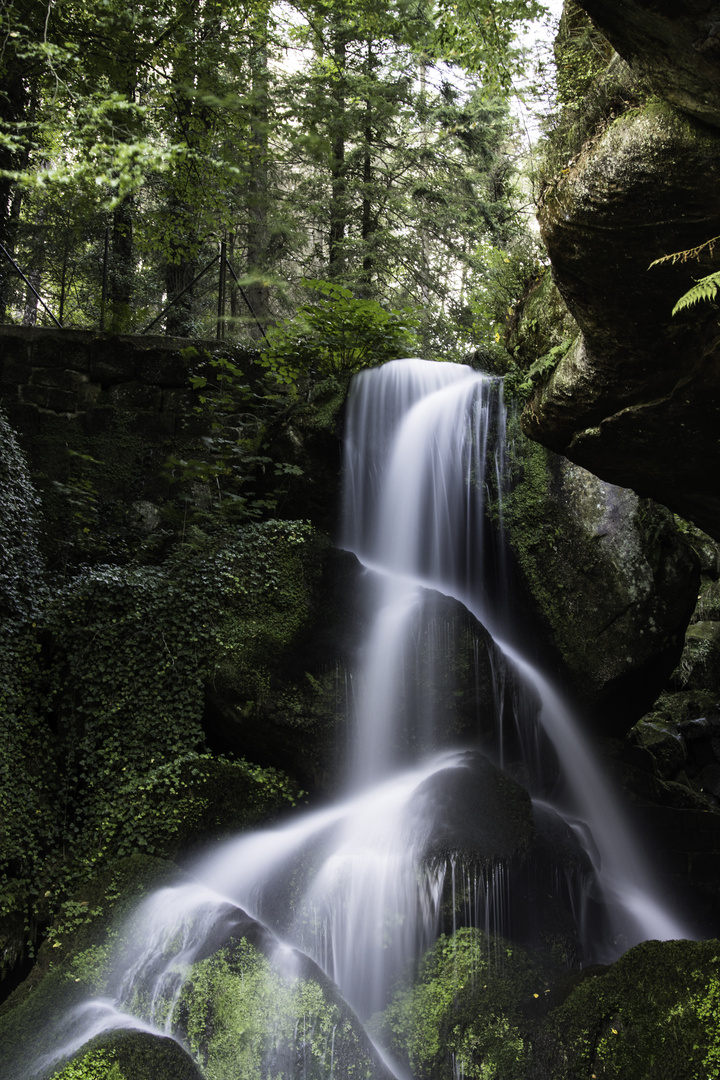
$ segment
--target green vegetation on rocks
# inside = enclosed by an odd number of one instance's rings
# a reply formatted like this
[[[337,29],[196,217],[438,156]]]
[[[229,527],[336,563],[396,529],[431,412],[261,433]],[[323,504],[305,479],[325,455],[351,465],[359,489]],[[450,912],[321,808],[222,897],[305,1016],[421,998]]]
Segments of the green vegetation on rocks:
[[[717,1074],[720,1057],[720,1042],[717,1025],[717,1009],[720,1002],[720,942],[648,941],[630,950],[607,970],[588,970],[563,1004],[549,1015],[537,1043],[534,1075],[540,1080],[570,1080],[594,1076],[599,1080],[621,1077],[625,1080],[653,1080],[660,1075],[679,1080],[704,1080]]]
[[[387,1009],[372,1020],[371,1027],[417,1080],[452,1080],[460,1074],[470,1080],[525,1080],[530,1059],[530,1017],[540,1010],[540,1000],[548,986],[538,968],[525,951],[477,930],[464,929],[449,937],[442,936],[422,961],[415,983],[398,991]]]
[[[329,981],[318,970],[316,979],[306,972],[283,972],[284,964],[294,965],[291,950],[280,951],[273,963],[244,937],[228,944],[208,958],[195,964],[180,996],[176,1010],[178,1028],[209,1080],[253,1080],[257,1077],[321,1080],[330,1075],[340,1080],[384,1079],[386,1074],[376,1058],[361,1026]]]
[[[46,924],[72,891],[117,857],[137,852],[175,856],[194,844],[261,821],[295,798],[299,789],[273,768],[249,765],[240,753],[225,762],[208,756],[203,726],[206,686],[233,679],[246,699],[260,700],[270,683],[279,658],[309,617],[310,592],[317,575],[315,533],[304,523],[269,522],[250,526],[234,540],[198,555],[179,548],[161,567],[95,567],[59,589],[30,622],[24,621],[3,663],[16,662],[5,683],[4,766],[9,780],[3,787],[4,859],[0,893],[2,909]]]

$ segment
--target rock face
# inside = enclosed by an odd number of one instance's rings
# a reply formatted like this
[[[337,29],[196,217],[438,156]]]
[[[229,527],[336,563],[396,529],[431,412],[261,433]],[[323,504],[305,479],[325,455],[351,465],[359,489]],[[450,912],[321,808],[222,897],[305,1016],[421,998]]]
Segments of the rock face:
[[[718,269],[718,258],[707,248],[702,260],[648,267],[661,256],[691,249],[720,234],[717,188],[720,177],[720,133],[706,122],[713,118],[720,71],[711,48],[693,44],[714,41],[708,4],[685,5],[587,2],[582,5],[635,69],[657,80],[656,91],[692,110],[694,116],[654,97],[596,125],[579,153],[559,170],[544,192],[539,218],[558,287],[582,333],[545,385],[536,391],[523,416],[523,429],[531,437],[609,481],[661,501],[714,536],[720,536],[720,493],[717,486],[720,404],[720,335],[715,309],[707,302],[673,318],[673,305],[696,279]],[[667,80],[662,43],[678,52]],[[643,100],[643,85],[635,84],[635,100]],[[692,79],[686,73],[693,56]]]
[[[621,3],[616,0],[579,0],[579,4],[591,17],[614,47],[652,86],[656,93],[693,115],[711,124],[720,123],[720,12],[714,0],[627,0]]]
[[[695,606],[699,578],[694,556],[674,526],[669,513],[626,489],[608,484],[586,470],[531,443],[523,448],[519,476],[507,501],[504,519],[508,536],[531,607],[544,630],[544,639],[560,656],[559,676],[568,684],[572,697],[592,725],[604,735],[622,735],[652,704],[680,658],[685,628]]]

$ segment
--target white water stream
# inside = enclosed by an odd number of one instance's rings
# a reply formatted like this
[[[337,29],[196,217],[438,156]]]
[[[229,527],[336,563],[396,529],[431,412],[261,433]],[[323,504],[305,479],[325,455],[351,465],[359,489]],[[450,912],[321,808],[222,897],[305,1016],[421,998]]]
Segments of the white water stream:
[[[433,825],[432,816],[418,811],[417,788],[436,772],[465,762],[461,749],[415,761],[402,737],[413,717],[404,716],[399,688],[405,645],[429,588],[461,601],[490,633],[528,701],[537,703],[528,717],[513,716],[512,725],[528,724],[527,746],[541,729],[554,747],[563,781],[563,815],[586,841],[606,908],[607,941],[584,941],[589,950],[610,959],[638,940],[687,936],[684,929],[660,901],[660,890],[611,790],[559,694],[515,646],[501,544],[505,427],[501,385],[463,366],[404,359],[356,377],[349,402],[342,545],[357,554],[378,597],[375,621],[366,644],[345,799],[326,809],[302,814],[284,827],[244,835],[219,847],[194,868],[194,883],[158,892],[136,916],[138,945],[121,958],[115,999],[88,1002],[73,1034],[53,1058],[68,1054],[99,1030],[127,1024],[139,987],[146,1004],[142,1024],[172,1034],[172,1008],[193,958],[207,951],[207,941],[236,905],[273,929],[279,938],[308,953],[335,981],[362,1018],[385,1006],[392,982],[437,936],[447,867],[418,871]],[[502,866],[474,886],[485,899],[473,916],[483,928],[500,931],[507,898]],[[289,882],[313,852],[314,867],[292,894]],[[502,723],[497,702],[487,705],[498,710],[497,762],[503,761]],[[488,492],[493,492],[494,527],[486,525]]]

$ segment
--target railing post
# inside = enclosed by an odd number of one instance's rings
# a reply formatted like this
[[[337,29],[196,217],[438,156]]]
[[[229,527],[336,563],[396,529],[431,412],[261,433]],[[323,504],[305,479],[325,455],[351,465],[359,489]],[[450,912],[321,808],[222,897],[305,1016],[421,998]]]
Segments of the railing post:
[[[107,297],[108,277],[109,249],[109,227],[106,227],[104,241],[103,269],[102,278],[101,307],[100,305],[100,322],[99,327],[102,332],[105,328],[105,314]]]
[[[217,318],[216,335],[217,340],[224,339],[225,335],[225,319],[224,321],[225,309],[226,275],[227,256],[226,251],[226,241],[223,239],[220,246],[220,262],[219,277]]]

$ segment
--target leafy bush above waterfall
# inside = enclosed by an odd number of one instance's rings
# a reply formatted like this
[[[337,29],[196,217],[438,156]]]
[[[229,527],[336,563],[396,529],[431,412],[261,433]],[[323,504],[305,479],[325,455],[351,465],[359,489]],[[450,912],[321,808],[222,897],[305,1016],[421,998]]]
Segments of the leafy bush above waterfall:
[[[410,308],[388,310],[375,300],[354,297],[351,290],[331,282],[307,280],[306,285],[316,290],[319,295],[315,301],[301,306],[293,320],[268,332],[269,346],[258,361],[270,371],[279,382],[293,385],[298,379],[311,374],[325,376],[356,371],[363,367],[415,353],[417,349],[413,331],[418,321]]]

